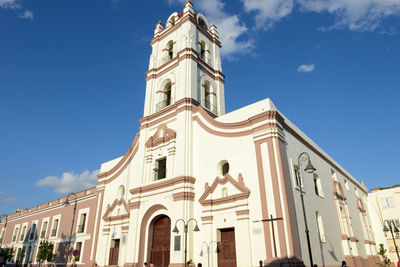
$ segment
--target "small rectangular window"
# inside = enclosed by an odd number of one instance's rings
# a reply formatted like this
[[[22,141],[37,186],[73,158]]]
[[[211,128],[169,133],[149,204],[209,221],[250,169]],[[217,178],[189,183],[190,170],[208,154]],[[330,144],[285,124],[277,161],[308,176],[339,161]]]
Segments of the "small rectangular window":
[[[314,186],[315,194],[318,195],[319,195],[319,192],[317,182],[317,178],[319,178],[314,176]]]
[[[5,232],[3,228],[2,231],[2,233],[0,239],[1,242],[0,243],[4,242],[3,241]]]
[[[57,232],[59,219],[55,219],[53,224],[53,228],[51,234],[51,236],[56,236],[56,234]]]
[[[344,182],[346,190],[350,190],[349,184],[347,180],[348,179],[344,179]]]
[[[83,233],[85,229],[86,215],[86,213],[82,213],[80,216],[80,222],[78,228],[78,233]]]
[[[33,223],[31,229],[29,239],[32,240],[35,238],[36,234],[36,223]]]
[[[81,254],[82,242],[77,242],[76,245],[75,250],[76,248],[79,252],[78,256],[76,256],[75,260],[77,261],[81,260],[80,259]]]
[[[180,251],[181,243],[181,237],[180,235],[176,235],[174,238],[174,251]]]
[[[23,229],[20,237],[20,241],[23,241],[25,239],[25,235],[26,229],[27,226],[23,226]]]
[[[297,165],[294,165],[295,180],[296,184],[297,187],[301,187],[302,186],[301,182],[301,178],[299,168]]]
[[[17,227],[14,232],[13,239],[12,237],[12,242],[15,242],[16,240],[16,239],[18,232],[19,228]]]
[[[380,201],[381,206],[383,209],[388,208],[394,207],[394,204],[393,197],[388,197],[386,198],[381,198]]]
[[[44,222],[41,233],[41,236],[39,237],[44,238],[46,234],[47,226],[48,222],[46,222],[48,221]]]
[[[162,158],[162,159],[157,160],[156,165],[156,176],[157,180],[163,179],[166,178],[166,158]]]
[[[314,184],[315,193],[319,196],[324,197],[323,191],[322,188],[321,181],[320,177],[316,174],[314,172],[313,176]]]

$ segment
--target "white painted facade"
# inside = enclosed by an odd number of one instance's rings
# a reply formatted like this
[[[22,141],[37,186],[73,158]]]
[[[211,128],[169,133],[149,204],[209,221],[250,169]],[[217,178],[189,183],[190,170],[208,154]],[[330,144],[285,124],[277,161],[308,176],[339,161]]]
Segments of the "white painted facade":
[[[337,266],[347,259],[349,266],[360,266],[375,265],[376,251],[373,237],[369,230],[364,233],[357,206],[357,199],[364,201],[368,189],[356,180],[277,110],[269,98],[232,112],[225,114],[224,93],[224,78],[220,63],[218,34],[215,26],[203,28],[199,22],[199,16],[207,23],[202,14],[195,14],[191,3],[187,2],[182,13],[174,13],[168,18],[165,29],[160,22],[156,25],[150,58],[149,70],[146,74],[146,92],[144,113],[140,129],[128,152],[122,157],[103,164],[100,171],[98,190],[104,190],[104,199],[101,211],[110,210],[110,217],[101,219],[96,261],[99,266],[109,265],[109,251],[113,239],[121,239],[118,266],[142,266],[143,262],[151,260],[151,221],[161,215],[166,215],[171,221],[171,231],[178,219],[195,218],[201,231],[194,233],[195,222],[189,225],[187,259],[207,265],[207,255],[203,242],[220,241],[221,229],[234,228],[237,266],[257,266],[260,260],[266,263],[286,257],[298,257],[309,263],[299,189],[295,184],[294,166],[300,153],[307,152],[314,164],[321,196],[314,194],[313,175],[302,172],[305,195],[305,203],[314,262],[322,266]],[[184,261],[183,244],[183,224],[179,221],[178,226],[181,243],[179,251],[174,251],[176,233],[171,233],[169,266],[179,266]],[[337,199],[332,186],[334,179],[341,184],[348,183],[349,189],[344,191],[344,200]],[[157,180],[158,160],[166,158],[166,175],[164,179]],[[218,266],[218,256],[211,247],[210,266]],[[213,106],[206,106],[205,83],[213,97],[206,98]],[[229,173],[222,176],[222,164],[229,162]],[[344,224],[339,216],[341,206],[345,213]],[[118,192],[120,186],[125,187],[125,194],[121,197]],[[204,58],[200,42],[206,45]],[[275,223],[264,221],[272,217]],[[317,213],[319,220],[321,227],[317,225]],[[319,229],[326,229],[320,234]]]
[[[384,230],[384,221],[387,220],[394,221],[398,229],[400,229],[400,185],[390,187],[384,188],[373,188],[368,196],[368,205],[371,216],[371,224],[376,236],[375,236],[377,245],[384,244],[384,245],[388,252],[387,256],[391,259],[391,262],[395,263],[399,260],[397,257],[393,240],[394,237],[400,255],[400,233],[396,233],[392,236],[389,230],[385,235]],[[386,224],[387,228],[388,226],[387,222]]]

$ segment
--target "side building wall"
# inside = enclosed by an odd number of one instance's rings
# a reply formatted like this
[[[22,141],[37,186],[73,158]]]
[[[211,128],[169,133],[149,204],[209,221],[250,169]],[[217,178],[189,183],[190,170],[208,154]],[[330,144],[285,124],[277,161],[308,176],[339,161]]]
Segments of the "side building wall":
[[[309,259],[303,212],[300,195],[300,190],[304,191],[304,203],[311,244],[311,249],[314,263],[324,266],[336,266],[345,260],[349,266],[375,266],[379,261],[373,234],[371,229],[366,199],[368,192],[366,187],[358,182],[309,138],[287,120],[284,120],[288,123],[285,127],[286,148],[288,157],[288,164],[290,169],[293,195],[295,200],[296,214],[302,251],[302,259]],[[311,174],[304,171],[308,161],[301,161],[298,167],[299,155],[303,152],[308,153],[311,161],[316,170]]]
[[[55,262],[57,265],[72,264],[72,260],[71,253],[74,248],[80,248],[81,253],[77,262],[80,266],[94,266],[94,258],[93,247],[95,247],[95,233],[94,229],[97,215],[98,195],[96,188],[91,188],[76,193],[76,203],[73,195],[69,195],[68,200],[70,205],[66,205],[67,197],[60,198],[31,208],[19,211],[4,217],[0,226],[0,233],[5,232],[2,242],[2,247],[12,247],[14,251],[13,259],[7,262],[13,265],[16,263],[25,264],[29,263],[33,265],[38,264],[37,253],[41,242],[45,240],[52,242],[54,244]],[[76,206],[74,221],[73,219],[75,202]]]

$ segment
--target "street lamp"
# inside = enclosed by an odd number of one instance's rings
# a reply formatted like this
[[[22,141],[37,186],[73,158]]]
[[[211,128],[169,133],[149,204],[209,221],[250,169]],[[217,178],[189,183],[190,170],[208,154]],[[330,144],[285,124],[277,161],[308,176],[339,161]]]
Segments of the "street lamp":
[[[7,225],[8,217],[9,216],[5,214],[1,214],[3,215],[0,215],[1,221],[0,219],[1,224],[3,222],[3,218],[6,217],[5,224],[2,235],[0,241],[0,246],[1,248],[2,244],[4,238]]]
[[[196,225],[193,231],[197,232],[201,230],[198,227],[197,221],[193,218],[191,218],[186,221],[186,223],[183,219],[179,219],[175,222],[175,226],[172,232],[176,233],[177,235],[179,232],[179,231],[177,227],[177,223],[178,221],[182,221],[184,225],[185,241],[185,249],[184,251],[185,255],[185,259],[184,264],[186,264],[187,258],[187,241],[188,225],[191,220],[194,220],[196,223]]]
[[[77,199],[76,194],[72,192],[73,193],[68,194],[65,202],[64,205],[66,207],[70,205],[69,196],[73,195],[74,197],[74,205],[72,221],[70,232],[69,240],[68,245],[68,249],[69,249],[71,241],[73,228],[75,216],[77,203]],[[68,254],[67,256],[67,263],[68,261]]]
[[[208,267],[209,267],[210,257],[210,248],[212,243],[216,243],[217,245],[219,244],[215,241],[211,241],[207,244],[208,243],[204,241],[201,246],[200,258],[201,257],[203,256],[203,251],[202,249],[204,244],[206,245],[208,257]],[[218,245],[215,251],[215,253],[219,253],[220,251],[218,247]]]
[[[299,181],[300,187],[300,194],[304,219],[306,238],[307,236],[308,253],[309,251],[310,266],[313,266],[313,263],[312,254],[310,242],[309,231],[307,223],[305,208],[304,203],[304,192],[302,188],[302,180],[300,177]],[[299,172],[301,171],[301,167],[300,169],[301,163],[302,163],[308,160],[307,166],[305,167],[304,171],[311,174],[312,173],[316,170],[312,164],[311,163],[310,157],[308,153],[304,152],[302,152],[298,157],[298,164]]]
[[[395,233],[399,233],[400,231],[397,227],[394,221],[395,220],[384,220],[384,226],[383,230],[386,234],[389,230],[391,233],[391,234],[394,244],[398,260],[398,263],[400,263],[400,259],[399,254],[395,240],[393,232]]]

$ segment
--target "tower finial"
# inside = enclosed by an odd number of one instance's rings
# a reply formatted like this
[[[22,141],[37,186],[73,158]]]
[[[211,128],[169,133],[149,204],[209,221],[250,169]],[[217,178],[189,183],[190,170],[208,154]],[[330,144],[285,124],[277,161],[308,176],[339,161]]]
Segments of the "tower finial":
[[[193,7],[193,5],[190,0],[187,0],[185,3],[183,12],[185,12],[183,13],[189,12],[193,13],[194,12]]]

